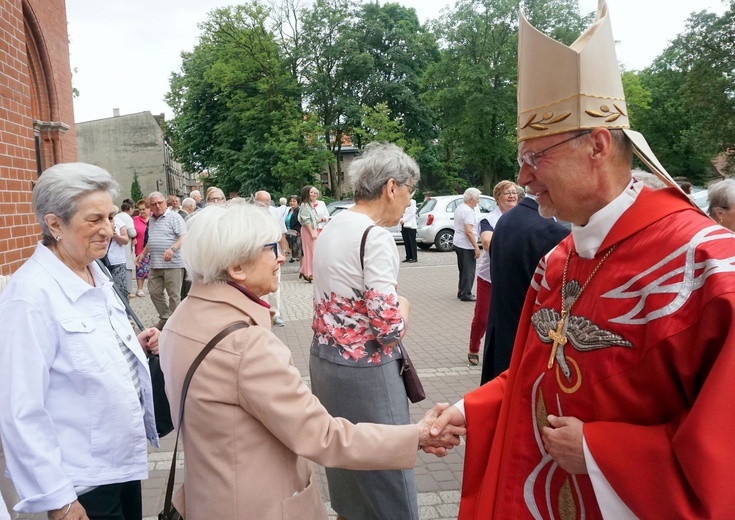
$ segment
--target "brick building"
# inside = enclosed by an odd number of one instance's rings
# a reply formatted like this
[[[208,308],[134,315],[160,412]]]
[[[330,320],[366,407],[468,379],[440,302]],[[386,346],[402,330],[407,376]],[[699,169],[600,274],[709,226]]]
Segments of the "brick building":
[[[0,5],[0,274],[8,275],[15,270],[32,254],[41,231],[31,210],[31,195],[33,184],[40,172],[56,163],[75,161],[77,157],[75,138],[65,0],[1,0]]]

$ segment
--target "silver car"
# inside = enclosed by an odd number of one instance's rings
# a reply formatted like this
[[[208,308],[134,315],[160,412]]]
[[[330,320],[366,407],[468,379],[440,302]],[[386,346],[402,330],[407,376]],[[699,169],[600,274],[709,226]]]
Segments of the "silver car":
[[[429,197],[422,203],[417,212],[418,217],[417,246],[423,249],[428,249],[434,244],[439,251],[445,252],[453,250],[454,218],[454,213],[457,207],[463,203],[463,195],[450,195]],[[476,209],[480,214],[486,214],[492,212],[497,205],[493,197],[481,195],[479,204]]]

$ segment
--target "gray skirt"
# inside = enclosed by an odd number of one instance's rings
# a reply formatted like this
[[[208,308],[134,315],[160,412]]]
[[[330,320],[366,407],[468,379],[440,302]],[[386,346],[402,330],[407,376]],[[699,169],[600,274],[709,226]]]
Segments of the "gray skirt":
[[[400,425],[411,423],[405,389],[400,373],[400,363],[396,361],[373,367],[353,367],[335,364],[312,354],[310,358],[310,371],[312,390],[332,416],[345,418],[354,423],[363,422]],[[419,520],[415,479],[413,470],[355,471],[326,467],[326,473],[332,509],[349,520]]]

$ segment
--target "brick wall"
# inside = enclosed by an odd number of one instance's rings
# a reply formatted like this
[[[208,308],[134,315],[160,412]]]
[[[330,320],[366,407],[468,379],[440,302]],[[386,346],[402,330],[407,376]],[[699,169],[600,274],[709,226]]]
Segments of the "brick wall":
[[[11,274],[32,254],[40,232],[31,208],[31,191],[37,175],[36,148],[34,133],[34,123],[39,135],[43,169],[57,163],[76,160],[76,154],[65,4],[64,0],[3,0],[0,4],[0,274]]]

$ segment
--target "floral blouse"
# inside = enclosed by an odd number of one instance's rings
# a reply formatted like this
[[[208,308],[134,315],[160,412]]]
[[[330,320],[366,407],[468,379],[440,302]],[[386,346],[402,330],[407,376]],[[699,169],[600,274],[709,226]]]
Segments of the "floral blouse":
[[[365,247],[364,270],[360,267],[360,244],[364,231],[374,223],[368,216],[347,210],[334,217],[324,229],[316,242],[314,256],[314,308],[312,353],[334,363],[352,366],[370,366],[381,365],[401,358],[400,349],[394,348],[404,327],[404,322],[398,307],[397,281],[399,257],[394,240],[387,230],[378,226],[370,229]]]

